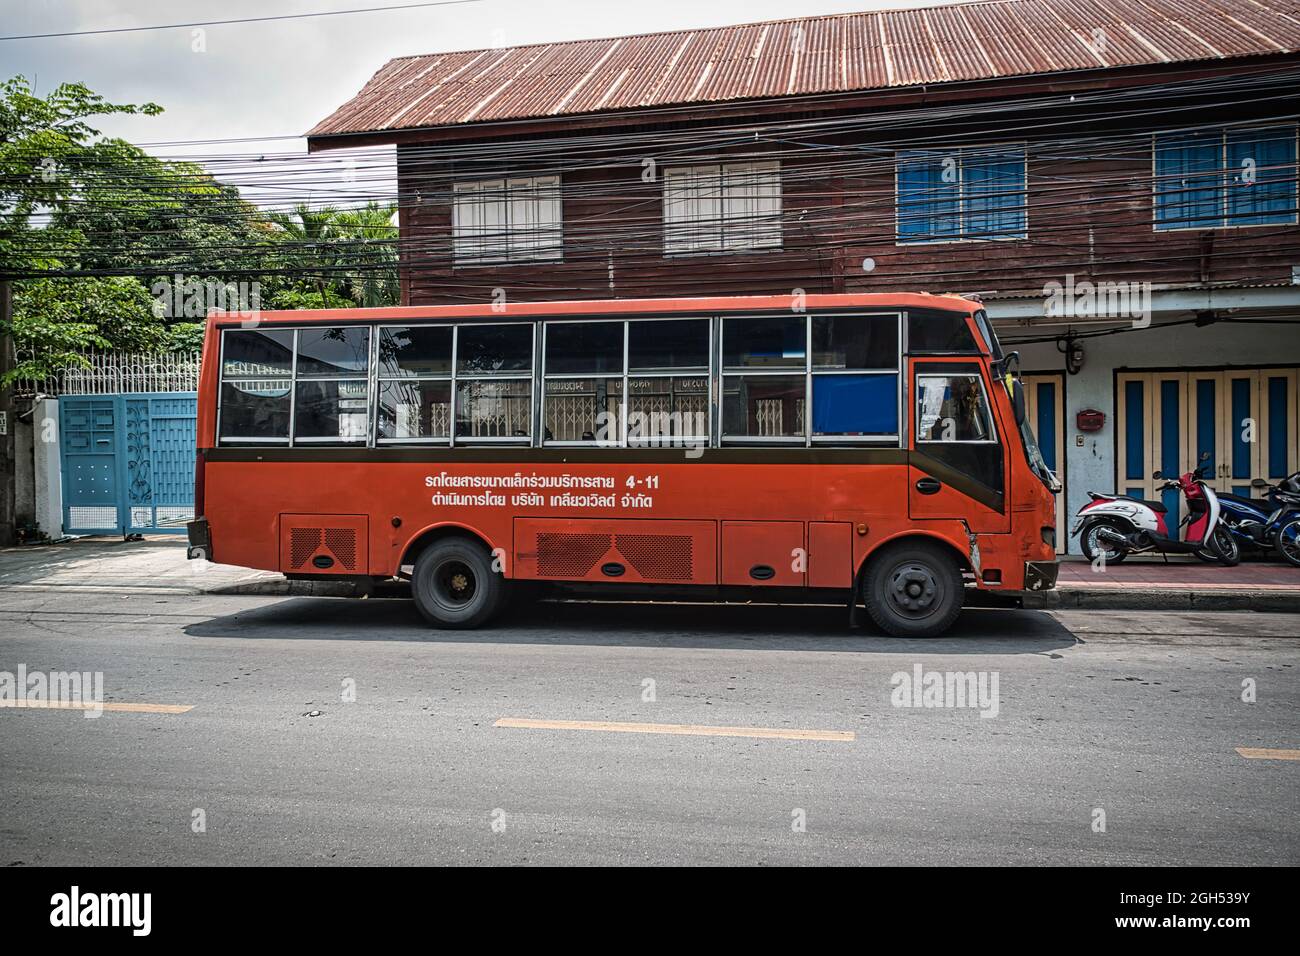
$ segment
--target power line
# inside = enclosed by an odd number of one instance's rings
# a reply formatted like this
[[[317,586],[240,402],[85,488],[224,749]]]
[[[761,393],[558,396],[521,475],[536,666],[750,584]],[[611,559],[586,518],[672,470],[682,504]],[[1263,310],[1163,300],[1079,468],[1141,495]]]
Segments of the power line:
[[[969,282],[986,289],[1007,282],[1033,282],[1047,269],[1088,273],[1099,266],[1131,271],[1153,263],[1172,266],[1214,265],[1220,282],[1239,259],[1279,270],[1289,262],[1289,247],[1270,229],[1200,251],[1188,239],[1170,235],[1161,251],[1136,232],[1107,238],[1107,205],[1149,202],[1153,185],[1162,181],[1150,164],[1153,136],[1187,110],[1226,112],[1230,119],[1177,124],[1178,132],[1240,128],[1296,120],[1290,108],[1260,116],[1266,102],[1291,99],[1296,70],[1099,93],[1061,113],[1061,96],[1041,97],[985,107],[945,106],[843,117],[767,121],[757,126],[725,120],[683,128],[550,137],[530,142],[480,142],[403,147],[398,154],[346,149],[329,154],[206,157],[209,173],[170,170],[160,174],[110,163],[84,163],[85,192],[65,203],[73,215],[129,215],[143,228],[113,228],[105,248],[86,250],[82,269],[30,270],[22,275],[56,277],[173,273],[340,278],[407,268],[412,281],[438,287],[439,295],[480,299],[508,268],[511,290],[544,295],[560,292],[606,294],[605,270],[617,268],[624,296],[630,288],[706,289],[717,282],[713,257],[682,258],[663,255],[658,186],[641,181],[638,148],[663,164],[725,160],[739,147],[750,157],[798,160],[782,164],[785,242],[746,281],[821,286],[836,281],[827,270],[851,248],[895,248],[895,150],[989,145],[988,126],[1050,164],[1050,175],[1037,175],[1032,166],[1014,205],[1001,212],[1057,213],[1047,221],[1037,217],[1014,247],[986,248],[987,262],[935,253],[897,261],[865,281],[950,288]],[[180,198],[149,193],[212,181],[207,176],[250,177],[237,185],[289,193],[276,198],[383,199],[401,209],[451,202],[450,183],[512,169],[579,174],[564,183],[565,202],[590,203],[564,222],[564,262],[481,262],[489,271],[460,272],[449,225],[417,220],[402,241],[358,238],[193,244],[181,238],[154,249],[120,248],[136,238],[166,234],[171,221],[193,219],[205,226],[264,222],[270,213],[223,198],[208,211],[196,196],[184,208],[150,209],[152,203]],[[56,258],[81,251],[53,234],[32,241],[25,251]],[[1294,211],[1295,174],[1257,187],[1279,190]],[[360,190],[322,177],[345,161]],[[112,190],[133,186],[145,196],[101,198],[99,176]],[[1127,227],[1154,226],[1154,211],[1124,216]],[[396,159],[410,184],[385,189]],[[1198,192],[1196,183],[1160,191],[1175,198]],[[631,169],[627,175],[585,179],[581,174]],[[1063,210],[1091,210],[1095,219],[1058,215]],[[1119,126],[1103,135],[1090,132],[1101,121]],[[1086,171],[1100,160],[1112,166],[1104,175]],[[1007,248],[1015,248],[1015,265],[998,261]],[[1218,225],[1232,225],[1241,213],[1228,213]],[[1094,225],[1104,226],[1096,243],[1088,231]]]
[[[304,13],[152,25],[23,35],[0,36],[0,41],[54,38],[139,32],[184,28],[290,20],[354,14],[459,5],[482,2],[482,0],[430,0],[432,1],[397,5]]]

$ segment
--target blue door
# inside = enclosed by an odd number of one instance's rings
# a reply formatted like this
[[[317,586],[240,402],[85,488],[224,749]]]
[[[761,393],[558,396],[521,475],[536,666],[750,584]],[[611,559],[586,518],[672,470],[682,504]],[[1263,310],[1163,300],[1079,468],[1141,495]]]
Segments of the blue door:
[[[193,515],[193,485],[196,439],[196,392],[79,396],[65,396],[59,399],[64,532],[70,534],[181,533]]]
[[[1065,553],[1068,545],[1068,531],[1065,487],[1067,483],[1065,446],[1064,399],[1064,373],[1030,373],[1021,377],[1026,393],[1026,410],[1029,423],[1033,429],[1045,462],[1064,487],[1056,497],[1055,513],[1057,553]]]
[[[120,418],[117,400],[114,396],[64,397],[59,401],[63,523],[65,533],[74,534],[120,533],[123,529],[119,505],[121,493],[119,478],[118,453],[120,445]]]

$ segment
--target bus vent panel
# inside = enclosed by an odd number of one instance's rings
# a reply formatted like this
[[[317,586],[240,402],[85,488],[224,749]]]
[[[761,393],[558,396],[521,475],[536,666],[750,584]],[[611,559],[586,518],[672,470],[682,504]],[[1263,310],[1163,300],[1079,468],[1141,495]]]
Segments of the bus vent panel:
[[[716,524],[710,521],[654,520],[547,519],[519,518],[515,523],[516,577],[537,579],[607,581],[614,579],[632,583],[716,584]]]
[[[368,517],[361,515],[280,514],[280,571],[286,574],[317,574],[354,575],[368,573]]]

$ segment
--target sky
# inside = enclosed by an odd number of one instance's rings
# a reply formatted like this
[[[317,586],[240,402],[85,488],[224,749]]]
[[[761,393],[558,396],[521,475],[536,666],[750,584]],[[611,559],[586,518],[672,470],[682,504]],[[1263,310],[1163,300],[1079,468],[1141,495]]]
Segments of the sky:
[[[935,5],[935,0],[631,0],[474,0],[454,5],[269,22],[172,29],[57,38],[0,40],[0,77],[25,76],[44,94],[66,80],[82,82],[114,103],[157,102],[166,111],[158,117],[109,117],[95,122],[103,132],[140,144],[156,154],[177,156],[264,150],[276,152],[305,152],[305,141],[296,138],[256,144],[161,145],[263,137],[298,137],[354,95],[384,62],[396,56],[600,37],[872,9]],[[356,9],[408,3],[412,0],[37,0],[0,0],[0,37],[20,35]]]

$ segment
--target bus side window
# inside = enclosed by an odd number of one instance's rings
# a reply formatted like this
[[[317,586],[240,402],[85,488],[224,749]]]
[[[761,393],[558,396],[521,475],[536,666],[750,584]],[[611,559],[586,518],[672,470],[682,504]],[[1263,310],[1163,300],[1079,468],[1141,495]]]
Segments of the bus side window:
[[[708,445],[710,431],[710,323],[708,319],[687,318],[656,320],[635,320],[628,323],[627,440],[629,445],[651,447]]]
[[[979,374],[922,374],[917,376],[917,442],[960,443],[981,443],[996,442],[986,394]]]
[[[455,437],[469,442],[501,440],[526,442],[532,432],[532,376],[534,323],[457,326],[456,334],[455,402],[456,406]]]
[[[620,444],[622,430],[618,419],[624,370],[624,323],[620,321],[587,321],[558,320],[544,323],[544,388],[543,405],[544,441],[564,443],[596,443],[606,446]]]
[[[806,415],[807,319],[805,315],[752,317],[725,317],[722,323],[722,433],[723,439],[761,439],[772,443],[795,439],[804,444]]]
[[[896,315],[814,315],[811,320],[812,362],[812,433],[815,438],[890,438],[898,435],[899,323]]]
[[[221,385],[219,392],[219,442],[224,445],[287,444],[289,437],[294,331],[282,329],[230,330],[222,333]]]
[[[762,444],[799,444],[898,443],[900,408],[900,317],[898,313],[844,313],[788,316],[726,317],[722,324],[722,441]]]
[[[380,326],[378,345],[378,390],[376,436],[378,442],[403,442],[446,443],[451,439],[451,414],[453,330],[450,325],[438,326]]]
[[[314,444],[365,443],[368,437],[369,413],[368,375],[371,331],[369,327],[355,326],[298,329],[295,359],[294,392],[294,441]]]

